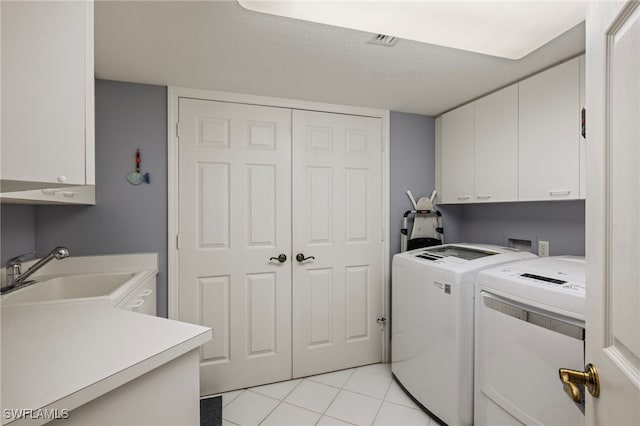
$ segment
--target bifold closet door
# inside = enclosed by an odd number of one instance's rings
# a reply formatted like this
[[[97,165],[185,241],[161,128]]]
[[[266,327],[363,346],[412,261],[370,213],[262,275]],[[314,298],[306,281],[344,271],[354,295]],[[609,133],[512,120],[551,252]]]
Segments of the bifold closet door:
[[[300,260],[293,259],[293,377],[299,377],[382,361],[382,330],[376,321],[382,311],[382,163],[382,137],[381,120],[376,118],[293,110],[293,254],[301,256]]]
[[[292,374],[291,337],[291,110],[287,109],[181,98],[179,102],[179,306],[179,320],[213,327],[213,340],[201,347],[201,394],[211,394],[266,383],[290,379]]]

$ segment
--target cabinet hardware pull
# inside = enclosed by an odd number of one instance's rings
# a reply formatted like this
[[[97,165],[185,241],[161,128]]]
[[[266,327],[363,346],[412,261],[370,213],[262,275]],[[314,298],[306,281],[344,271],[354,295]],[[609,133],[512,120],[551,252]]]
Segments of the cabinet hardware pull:
[[[142,299],[136,299],[138,300],[134,300],[133,303],[130,304],[125,307],[128,309],[138,308],[144,304],[144,300]]]
[[[72,198],[76,195],[75,194],[74,192],[62,192],[63,197]]]
[[[457,196],[457,199],[460,200],[467,200],[471,198],[470,196],[466,195],[461,195]]]
[[[150,294],[154,291],[150,289],[146,289],[142,291],[137,295],[140,297],[146,297],[150,295]]]
[[[551,196],[555,196],[568,195],[571,193],[571,190],[561,190],[557,191],[549,191],[549,193]]]
[[[477,195],[477,199],[489,199],[493,196],[491,195]]]

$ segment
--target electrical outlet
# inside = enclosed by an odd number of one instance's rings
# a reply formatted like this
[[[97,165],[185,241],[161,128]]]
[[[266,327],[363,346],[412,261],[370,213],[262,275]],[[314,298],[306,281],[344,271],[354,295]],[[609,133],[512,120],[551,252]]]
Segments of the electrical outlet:
[[[549,245],[549,241],[539,241],[538,246],[538,254],[540,257],[544,257],[549,256],[549,249],[550,251]]]

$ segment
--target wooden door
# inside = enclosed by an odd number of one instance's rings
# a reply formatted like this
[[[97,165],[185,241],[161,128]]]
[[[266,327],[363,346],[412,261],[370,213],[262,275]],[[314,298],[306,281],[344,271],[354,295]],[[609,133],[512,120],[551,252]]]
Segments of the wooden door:
[[[298,377],[381,361],[383,332],[376,320],[381,316],[383,279],[382,274],[382,167],[381,120],[375,118],[306,111],[293,111],[293,252],[311,258],[293,262],[293,376]]]
[[[209,394],[291,378],[291,151],[291,110],[287,109],[180,98],[179,106],[179,277],[179,320],[213,327],[213,339],[201,348],[201,393]],[[288,258],[282,263],[276,258],[282,254]]]
[[[587,21],[586,87],[587,103],[587,159],[588,193],[586,222],[587,292],[587,335],[586,362],[594,364],[600,372],[600,395],[596,399],[587,393],[586,408],[586,423],[590,425],[640,425],[640,169],[637,165],[640,161],[640,5],[636,1],[623,2],[592,2]]]

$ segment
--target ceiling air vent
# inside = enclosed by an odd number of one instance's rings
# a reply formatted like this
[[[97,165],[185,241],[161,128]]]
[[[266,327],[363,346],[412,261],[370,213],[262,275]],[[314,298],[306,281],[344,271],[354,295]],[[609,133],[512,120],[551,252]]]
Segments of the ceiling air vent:
[[[391,47],[391,46],[395,45],[397,39],[396,37],[383,34],[374,34],[367,42],[367,43]]]

